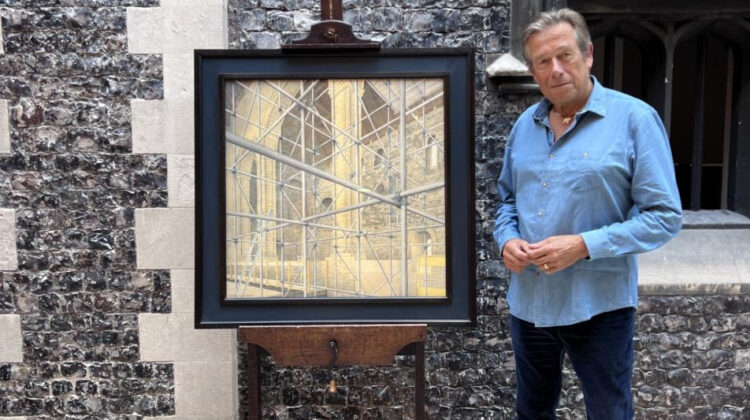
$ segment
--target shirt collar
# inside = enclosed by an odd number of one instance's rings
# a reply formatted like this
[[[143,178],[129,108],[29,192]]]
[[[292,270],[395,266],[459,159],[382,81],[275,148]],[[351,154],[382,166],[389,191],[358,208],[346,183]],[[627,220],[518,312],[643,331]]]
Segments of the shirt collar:
[[[603,117],[606,115],[605,99],[606,93],[604,88],[598,81],[595,76],[590,75],[590,78],[593,84],[593,88],[586,104],[579,113],[591,112]],[[552,104],[547,98],[543,98],[540,102],[539,105],[534,113],[534,119],[540,122],[544,121],[548,116],[549,110]]]

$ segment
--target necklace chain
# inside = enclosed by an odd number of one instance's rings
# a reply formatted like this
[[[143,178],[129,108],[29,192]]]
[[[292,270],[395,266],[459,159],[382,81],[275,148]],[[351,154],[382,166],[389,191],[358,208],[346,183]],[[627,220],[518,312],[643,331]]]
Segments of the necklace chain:
[[[571,123],[576,114],[581,108],[580,108],[573,113],[573,114],[569,116],[565,116],[561,113],[553,109],[551,111],[560,116],[563,124],[568,125]]]

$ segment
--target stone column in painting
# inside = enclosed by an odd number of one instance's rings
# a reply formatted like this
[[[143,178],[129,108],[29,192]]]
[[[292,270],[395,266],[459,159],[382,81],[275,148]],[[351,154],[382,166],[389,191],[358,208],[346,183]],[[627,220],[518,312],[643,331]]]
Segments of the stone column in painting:
[[[360,165],[358,154],[359,130],[359,105],[363,84],[360,80],[330,80],[328,92],[332,100],[331,115],[333,138],[331,173],[338,178],[358,185]],[[360,291],[359,272],[358,240],[356,235],[347,235],[347,239],[335,239],[333,249],[330,255],[331,271],[326,286],[335,290],[344,290],[348,292]],[[368,197],[359,197],[361,194],[339,185],[333,187],[333,209],[339,209],[356,204]],[[339,228],[357,230],[357,211],[341,212],[335,215],[335,225]],[[352,296],[348,293],[342,296]],[[342,235],[333,233],[337,237]]]

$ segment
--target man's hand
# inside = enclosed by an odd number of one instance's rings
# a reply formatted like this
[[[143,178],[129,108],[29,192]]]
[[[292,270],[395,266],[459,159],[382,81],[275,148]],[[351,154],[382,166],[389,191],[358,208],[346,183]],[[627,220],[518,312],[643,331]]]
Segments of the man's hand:
[[[515,238],[507,241],[503,248],[502,255],[505,266],[512,271],[518,274],[522,272],[531,262],[528,254],[529,250],[529,245],[527,241],[519,238]]]
[[[588,251],[581,235],[562,235],[558,236],[552,236],[533,244],[528,244],[528,256],[531,262],[546,274],[551,274],[564,269],[572,265],[581,259],[588,256]]]

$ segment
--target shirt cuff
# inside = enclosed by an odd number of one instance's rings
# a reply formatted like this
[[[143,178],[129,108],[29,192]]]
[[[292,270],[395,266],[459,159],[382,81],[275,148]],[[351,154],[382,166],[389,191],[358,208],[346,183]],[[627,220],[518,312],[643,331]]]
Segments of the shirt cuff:
[[[581,233],[581,235],[589,253],[589,259],[594,260],[594,259],[611,257],[614,255],[613,248],[608,238],[606,229],[597,229]]]
[[[509,231],[500,236],[497,240],[501,256],[505,245],[509,240],[517,238],[521,238],[519,232],[515,231]]]

